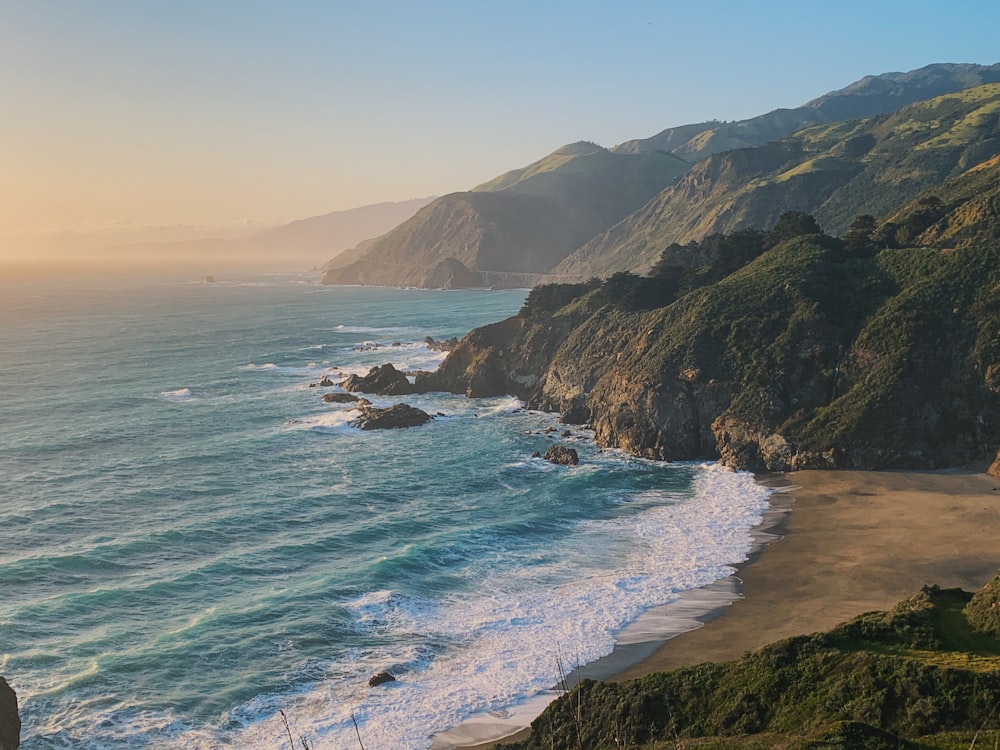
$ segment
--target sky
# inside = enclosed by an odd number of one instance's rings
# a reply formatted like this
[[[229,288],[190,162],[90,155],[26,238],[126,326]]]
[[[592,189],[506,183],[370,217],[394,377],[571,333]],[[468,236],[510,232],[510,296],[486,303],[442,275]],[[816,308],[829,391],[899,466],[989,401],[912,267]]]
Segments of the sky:
[[[755,2],[735,1],[587,2],[320,0],[0,0],[0,237],[61,230],[81,232],[162,225],[243,226],[266,225],[382,201],[394,201],[467,189],[573,141],[590,140],[608,146],[685,123],[748,118],[779,107],[793,107],[869,74],[916,68],[934,62],[1000,62],[1000,2]]]

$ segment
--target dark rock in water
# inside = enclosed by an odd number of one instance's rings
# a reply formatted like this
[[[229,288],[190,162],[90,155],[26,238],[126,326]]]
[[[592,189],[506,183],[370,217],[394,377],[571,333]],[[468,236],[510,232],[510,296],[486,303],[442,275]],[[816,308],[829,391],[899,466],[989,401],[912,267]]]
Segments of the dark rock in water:
[[[351,375],[342,382],[341,386],[348,391],[357,391],[382,395],[401,395],[413,393],[414,389],[405,375],[390,364],[385,365],[373,367],[366,376]]]
[[[538,451],[534,451],[532,454],[532,458],[541,458],[541,453]]]
[[[578,452],[574,449],[559,445],[550,446],[544,455],[544,459],[552,463],[563,465],[577,465],[579,462]]]
[[[361,407],[362,414],[358,419],[351,421],[350,425],[364,430],[385,429],[396,429],[412,427],[421,425],[432,419],[432,416],[421,410],[404,403],[398,404],[388,408],[382,409],[366,404],[359,403]]]
[[[370,688],[386,683],[396,681],[395,677],[387,671],[383,671],[370,678],[369,683]]]
[[[561,434],[562,437],[567,438],[572,436],[572,434],[570,430],[564,430]]]
[[[0,677],[0,750],[16,750],[19,746],[21,723],[18,713],[18,707],[16,694],[3,677]]]
[[[324,378],[319,382],[319,386],[324,387],[330,387],[336,385],[328,376],[324,376]]]
[[[358,402],[361,400],[356,396],[350,393],[332,392],[323,395],[323,401],[327,403],[351,403]]]

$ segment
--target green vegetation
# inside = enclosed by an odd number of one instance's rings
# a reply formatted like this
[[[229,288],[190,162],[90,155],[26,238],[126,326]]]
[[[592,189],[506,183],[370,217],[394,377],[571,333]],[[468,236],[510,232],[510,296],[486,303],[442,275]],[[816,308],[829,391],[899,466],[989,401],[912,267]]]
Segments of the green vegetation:
[[[785,639],[730,663],[697,665],[621,683],[584,681],[553,704],[533,723],[529,739],[509,746],[521,750],[631,748],[920,748],[968,747],[974,737],[987,748],[1000,738],[1000,641],[995,635],[977,634],[961,608],[973,597],[965,592],[926,587],[891,611],[867,613],[826,633]],[[1000,576],[990,586],[1000,587]]]
[[[992,581],[973,597],[964,609],[964,614],[974,631],[978,634],[1000,638],[1000,576]]]
[[[800,212],[785,212],[770,230],[745,230],[665,248],[649,277],[620,272],[602,281],[537,287],[529,294],[510,342],[490,341],[489,350],[475,351],[482,337],[473,336],[457,367],[433,386],[459,392],[517,393],[535,407],[553,409],[594,425],[599,441],[654,459],[718,458],[741,469],[781,471],[800,468],[929,468],[988,465],[1000,445],[1000,243],[945,251],[927,248],[879,249],[878,226],[871,214],[857,216],[843,239],[822,235],[813,216]],[[943,201],[922,199],[915,209],[939,213]]]
[[[830,232],[845,233],[857,215],[882,216],[949,179],[963,174],[1000,154],[1000,84],[989,84],[911,104],[889,114],[862,120],[820,124],[788,135],[780,141],[713,155],[696,163],[689,171],[638,212],[575,251],[553,270],[557,274],[603,275],[622,270],[648,272],[664,247],[748,227],[772,226],[783,213],[795,211],[811,214]],[[904,224],[897,239],[879,245],[883,247],[914,245],[917,237],[942,216],[913,217],[913,224]]]

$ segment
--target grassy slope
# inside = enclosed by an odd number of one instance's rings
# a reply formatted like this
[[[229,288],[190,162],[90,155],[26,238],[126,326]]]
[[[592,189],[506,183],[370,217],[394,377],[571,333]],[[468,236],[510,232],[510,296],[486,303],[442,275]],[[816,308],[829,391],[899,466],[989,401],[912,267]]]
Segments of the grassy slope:
[[[640,210],[587,243],[559,264],[554,272],[586,278],[625,269],[641,272],[650,269],[668,243],[687,241],[748,226],[769,227],[788,209],[814,213],[825,230],[842,233],[857,213],[885,214],[928,188],[960,174],[1000,153],[1000,84],[989,84],[904,107],[890,116],[816,126],[787,137],[779,143],[715,155],[699,163]]]
[[[889,612],[866,614],[827,633],[782,640],[727,664],[704,664],[617,684],[586,681],[549,707],[533,724],[531,738],[512,746],[526,750],[557,748],[675,747],[786,748],[865,747],[876,748],[966,746],[977,729],[988,729],[980,739],[989,747],[1000,735],[1000,639],[974,631],[962,611],[971,594],[932,587],[924,589]]]
[[[606,302],[607,293],[598,288],[573,304],[589,314],[561,344],[552,361],[542,401],[557,408],[574,383],[590,395],[593,422],[601,441],[656,459],[715,457],[716,438],[724,459],[742,468],[784,470],[791,467],[761,454],[762,439],[777,433],[807,463],[815,456],[815,466],[893,468],[977,465],[995,453],[1000,427],[1000,245],[945,252],[924,249],[886,250],[874,258],[847,258],[834,239],[811,236],[783,243],[719,282],[696,290],[665,306],[646,310]],[[699,374],[690,384],[678,383],[679,374],[691,370]],[[733,399],[719,401],[712,393],[728,389]],[[693,403],[691,419],[676,416]],[[701,435],[686,439],[697,428]]]

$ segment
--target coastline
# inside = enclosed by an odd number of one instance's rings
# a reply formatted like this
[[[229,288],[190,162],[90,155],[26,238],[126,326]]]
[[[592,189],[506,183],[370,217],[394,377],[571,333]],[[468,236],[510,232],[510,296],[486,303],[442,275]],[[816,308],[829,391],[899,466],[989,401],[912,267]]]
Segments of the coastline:
[[[639,659],[602,674],[595,673],[599,662],[584,669],[585,676],[618,681],[707,661],[728,661],[781,638],[826,630],[863,612],[890,608],[927,583],[976,591],[1000,569],[1000,554],[994,541],[1000,536],[1000,481],[986,474],[963,472],[880,472],[813,470],[757,478],[778,491],[771,504],[779,511],[761,524],[753,552],[731,578],[739,585],[731,605],[720,600],[710,614],[696,617],[691,629],[658,644]],[[466,745],[435,743],[434,748],[462,747],[466,750],[485,750],[504,740],[519,739],[526,729],[490,741],[481,733],[488,725],[462,724]],[[760,533],[777,535],[772,544],[761,544]]]

